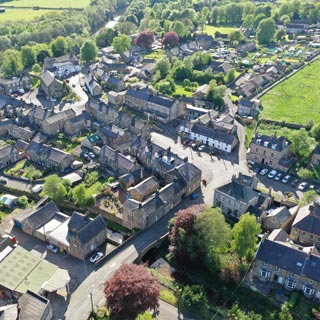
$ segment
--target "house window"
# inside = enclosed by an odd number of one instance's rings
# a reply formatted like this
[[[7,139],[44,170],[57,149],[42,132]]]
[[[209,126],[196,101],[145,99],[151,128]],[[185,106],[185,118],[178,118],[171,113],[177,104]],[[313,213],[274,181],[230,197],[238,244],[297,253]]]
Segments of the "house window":
[[[263,261],[263,266],[266,267],[268,266],[268,263],[264,262]]]
[[[318,242],[320,242],[320,237],[318,237]]]
[[[313,239],[313,235],[311,233],[310,235],[310,239]]]
[[[307,286],[305,286],[303,290],[305,294],[311,295],[314,294],[314,288],[311,288]]]
[[[256,152],[258,152],[258,148],[256,148]]]
[[[306,233],[304,231],[302,234],[302,238],[305,238]]]
[[[263,153],[263,155],[266,155],[266,150],[264,150]]]
[[[296,281],[293,279],[288,279],[286,282],[286,286],[289,288],[294,289],[296,286]]]
[[[290,277],[294,279],[295,279],[296,275],[295,277],[295,274],[291,273]]]
[[[275,266],[274,270],[276,271],[274,272],[280,272],[280,268],[276,266]]]
[[[270,277],[270,271],[266,270],[267,269],[262,269],[260,272],[260,276],[266,278]]]
[[[273,158],[274,157],[274,153],[271,153],[271,157]]]

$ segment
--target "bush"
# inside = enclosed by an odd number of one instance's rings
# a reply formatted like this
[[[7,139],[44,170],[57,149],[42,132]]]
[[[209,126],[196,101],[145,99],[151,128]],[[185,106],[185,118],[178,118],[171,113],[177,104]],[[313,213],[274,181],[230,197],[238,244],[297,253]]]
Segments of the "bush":
[[[293,308],[295,305],[299,296],[299,293],[296,291],[291,294],[291,295],[288,303],[290,308]]]
[[[107,183],[111,183],[115,182],[115,178],[112,176],[110,177],[109,177],[107,181],[109,182]]]
[[[28,200],[27,196],[23,195],[24,196],[20,196],[17,201],[18,206],[22,208],[26,208],[28,205]]]
[[[177,302],[177,297],[170,291],[166,289],[162,289],[160,292],[160,299],[161,299],[172,305],[176,306]]]
[[[86,175],[84,181],[87,186],[91,186],[92,185],[97,181],[98,181],[99,177],[99,173],[96,171],[92,171],[94,172],[88,173]]]

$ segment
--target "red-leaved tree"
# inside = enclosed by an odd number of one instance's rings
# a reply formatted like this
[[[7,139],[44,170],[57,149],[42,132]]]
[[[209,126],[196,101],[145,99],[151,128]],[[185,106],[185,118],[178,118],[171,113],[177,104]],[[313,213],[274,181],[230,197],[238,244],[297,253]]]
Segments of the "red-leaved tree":
[[[165,46],[174,46],[178,44],[179,42],[179,38],[178,34],[174,31],[170,31],[170,32],[165,33],[162,39],[162,44]]]
[[[160,291],[160,287],[158,279],[154,276],[142,265],[126,264],[120,267],[115,273],[110,280],[106,282],[104,291],[106,299],[106,305],[110,311],[112,319],[133,320],[140,314],[150,309],[158,310],[159,306],[158,299]]]
[[[135,40],[135,44],[141,47],[148,48],[150,48],[152,45],[154,41],[154,33],[151,31],[144,31],[140,33],[139,33]]]
[[[194,205],[185,209],[179,210],[176,214],[174,219],[174,223],[169,235],[170,241],[170,251],[173,255],[175,262],[178,266],[183,266],[193,262],[193,258],[196,258],[196,253],[197,249],[196,244],[197,243],[194,238],[196,236],[195,225],[196,217],[198,213],[202,211],[204,207],[201,205]]]

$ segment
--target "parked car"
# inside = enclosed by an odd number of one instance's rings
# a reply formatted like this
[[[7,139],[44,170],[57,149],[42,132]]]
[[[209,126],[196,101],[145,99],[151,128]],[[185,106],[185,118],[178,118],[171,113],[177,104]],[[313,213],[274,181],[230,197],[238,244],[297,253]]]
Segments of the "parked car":
[[[206,147],[205,145],[200,145],[198,148],[199,151],[203,151]]]
[[[198,198],[199,196],[200,195],[196,193],[192,193],[190,196],[190,200],[194,200]]]
[[[298,179],[294,179],[291,183],[291,184],[292,187],[296,187],[298,182],[300,181]]]
[[[319,194],[320,196],[320,188],[319,186],[316,190],[317,194]]]
[[[265,176],[268,172],[269,170],[265,168],[260,171],[260,175]]]
[[[286,184],[286,182],[287,184],[290,179],[291,178],[290,175],[286,175],[281,181],[282,181],[282,183]]]
[[[283,174],[279,173],[275,176],[274,180],[276,181],[280,181],[280,180],[282,176],[282,175]]]
[[[275,170],[271,170],[269,174],[268,173],[268,178],[272,179],[277,175],[277,171]]]
[[[3,185],[7,184],[7,181],[3,179],[0,179],[0,184],[5,184]]]
[[[48,244],[47,247],[48,250],[54,253],[58,253],[59,249],[54,245],[52,244]]]
[[[315,186],[314,185],[310,185],[309,188],[309,190],[314,190],[315,188]]]
[[[260,168],[259,167],[255,167],[253,171],[257,174],[259,174],[260,170]]]
[[[307,182],[303,182],[299,184],[298,189],[298,190],[303,191],[305,190],[307,186]]]
[[[82,155],[85,159],[89,159],[89,157],[88,153],[83,153]]]
[[[94,159],[95,158],[95,154],[93,152],[89,152],[88,155],[91,159]]]
[[[35,185],[35,186],[31,188],[31,191],[34,193],[39,193],[43,190],[43,186],[42,184],[39,184]]]
[[[94,254],[90,257],[89,261],[92,263],[95,263],[103,257],[105,255],[101,252],[98,252]]]

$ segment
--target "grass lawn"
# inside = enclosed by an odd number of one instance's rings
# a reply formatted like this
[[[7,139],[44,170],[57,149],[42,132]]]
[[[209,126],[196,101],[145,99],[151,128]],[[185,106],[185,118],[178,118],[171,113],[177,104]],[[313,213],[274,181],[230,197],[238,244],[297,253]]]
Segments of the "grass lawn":
[[[184,87],[181,85],[176,84],[176,88],[174,92],[174,94],[182,96],[190,97],[192,96],[192,92],[188,91],[186,91]]]
[[[12,167],[4,170],[5,172],[5,173],[9,174],[18,175],[18,173],[19,173],[21,169],[23,169],[27,161],[25,158],[24,160],[22,160],[18,162]]]
[[[156,60],[164,58],[166,56],[165,54],[165,50],[159,49],[157,50],[156,50],[146,54],[143,54],[144,59],[145,58],[154,59]]]
[[[238,30],[238,28],[236,27],[232,27],[214,26],[206,25],[204,29],[204,33],[206,33],[214,37],[217,31],[224,34],[229,34],[234,31]]]
[[[86,188],[86,193],[87,197],[90,197],[94,195],[95,194],[97,195],[101,193],[102,189],[102,183],[99,181],[96,182],[92,185],[90,187]]]
[[[259,117],[263,118],[281,121],[285,121],[294,123],[305,124],[312,120],[316,123],[320,121],[320,103],[318,97],[319,82],[320,64],[320,59],[313,63],[278,85],[261,97],[263,109]]]
[[[0,23],[11,20],[32,20],[50,12],[56,12],[52,10],[42,10],[22,9],[16,9],[6,8],[6,12],[0,14]]]
[[[59,7],[68,8],[68,7],[75,8],[83,8],[89,5],[90,1],[91,0],[16,0],[14,1],[2,4],[17,6],[24,6],[28,7],[39,6],[53,8],[61,8]]]
[[[177,304],[177,297],[170,291],[166,289],[162,289],[160,292],[160,299],[165,301],[170,304],[176,306]]]

